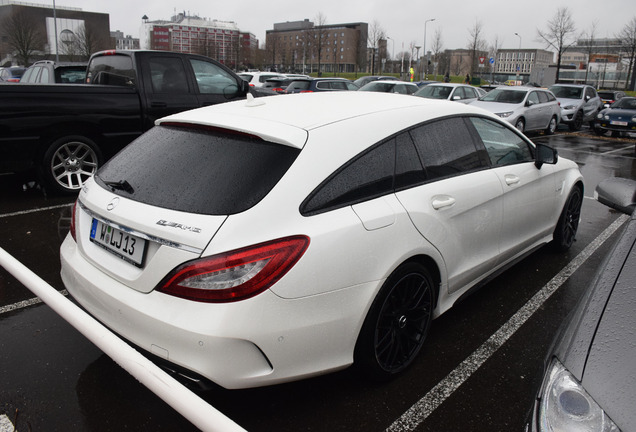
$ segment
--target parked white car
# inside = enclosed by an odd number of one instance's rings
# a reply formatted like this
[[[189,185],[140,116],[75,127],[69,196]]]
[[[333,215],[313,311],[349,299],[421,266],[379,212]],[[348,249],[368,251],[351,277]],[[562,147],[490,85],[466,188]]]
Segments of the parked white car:
[[[436,99],[453,101],[467,104],[486,94],[485,90],[465,84],[451,83],[432,83],[421,88],[414,94],[417,96],[430,99]]]
[[[521,132],[541,130],[548,134],[554,133],[561,119],[561,111],[558,101],[550,91],[538,88],[517,86],[513,87],[502,86],[492,90],[478,100],[471,102],[471,105],[485,109],[506,120],[517,128]]]
[[[562,122],[568,124],[570,131],[579,131],[585,122],[593,122],[599,112],[602,108],[602,102],[595,89],[588,85],[562,84],[555,84],[548,89],[557,97],[561,107],[561,112]]]
[[[71,231],[61,246],[62,279],[71,295],[96,318],[138,347],[157,356],[193,383],[212,381],[226,388],[243,388],[279,383],[338,370],[354,364],[374,377],[387,379],[411,365],[426,339],[432,319],[452,307],[463,294],[549,241],[560,251],[570,248],[578,227],[584,185],[577,165],[543,144],[534,144],[500,118],[472,106],[376,92],[323,92],[231,102],[168,116],[105,164],[83,188],[74,207]]]
[[[272,78],[280,77],[284,77],[286,75],[276,72],[244,72],[237,75],[246,81],[253,87],[262,87],[266,80]]]

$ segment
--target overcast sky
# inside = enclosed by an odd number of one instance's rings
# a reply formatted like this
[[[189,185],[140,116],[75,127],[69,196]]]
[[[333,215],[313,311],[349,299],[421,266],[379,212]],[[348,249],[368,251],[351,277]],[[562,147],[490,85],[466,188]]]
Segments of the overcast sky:
[[[274,23],[307,19],[313,22],[320,12],[326,19],[326,24],[357,22],[377,23],[394,42],[388,41],[388,50],[398,53],[412,44],[421,46],[424,42],[424,21],[435,18],[426,25],[426,46],[430,51],[435,32],[441,30],[443,49],[466,48],[470,37],[469,29],[474,28],[476,22],[481,23],[483,38],[490,46],[498,36],[501,48],[518,48],[520,43],[522,48],[545,48],[545,44],[537,40],[537,29],[545,30],[547,21],[554,17],[559,7],[567,6],[571,11],[578,33],[589,31],[596,21],[596,38],[612,37],[636,15],[636,3],[632,0],[583,0],[563,2],[548,0],[535,0],[531,2],[521,2],[497,0],[481,0],[472,2],[467,0],[416,1],[360,0],[322,0],[311,2],[271,0],[232,0],[228,1],[188,0],[173,1],[163,0],[56,0],[56,6],[78,7],[86,11],[110,13],[110,28],[138,37],[142,16],[147,15],[150,20],[169,19],[176,12],[185,12],[207,18],[235,22],[241,31],[253,33],[262,44],[265,39],[265,31],[273,28]],[[34,2],[52,4],[53,0],[38,0]]]

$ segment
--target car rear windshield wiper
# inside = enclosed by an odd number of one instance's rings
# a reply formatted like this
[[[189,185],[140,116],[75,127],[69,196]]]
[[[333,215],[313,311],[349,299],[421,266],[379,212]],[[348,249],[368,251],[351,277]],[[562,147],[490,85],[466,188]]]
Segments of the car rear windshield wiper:
[[[103,181],[105,185],[106,185],[111,188],[111,191],[120,190],[122,190],[130,194],[134,194],[134,189],[127,180],[121,180],[117,181]]]

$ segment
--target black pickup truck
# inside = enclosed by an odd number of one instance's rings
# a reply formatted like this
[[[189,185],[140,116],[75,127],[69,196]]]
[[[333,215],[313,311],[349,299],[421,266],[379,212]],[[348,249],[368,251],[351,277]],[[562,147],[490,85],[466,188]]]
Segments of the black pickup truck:
[[[244,98],[251,92],[255,96],[263,95],[225,66],[209,58],[197,55],[158,51],[113,51],[94,53],[89,60],[85,84],[54,84],[48,85],[12,84],[0,85],[0,174],[28,171],[36,172],[43,187],[60,192],[77,192],[103,162],[144,132],[152,127],[156,119],[184,110]]]

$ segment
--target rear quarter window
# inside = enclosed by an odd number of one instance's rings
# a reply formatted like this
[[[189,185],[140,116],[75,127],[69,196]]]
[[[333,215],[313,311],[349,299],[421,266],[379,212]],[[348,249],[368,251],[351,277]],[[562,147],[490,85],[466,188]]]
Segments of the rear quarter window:
[[[270,143],[257,138],[220,131],[186,127],[156,126],[133,142],[107,163],[97,172],[96,179],[97,183],[119,195],[150,205],[192,213],[214,215],[231,215],[247,210],[262,200],[280,180],[299,154],[300,150],[282,145]],[[126,181],[133,189],[128,191],[112,188],[106,183]]]
[[[132,58],[126,55],[118,54],[113,55],[102,55],[96,56],[91,60],[87,74],[86,82],[92,84],[102,84],[128,86],[134,86],[136,82],[136,74],[133,67]]]

